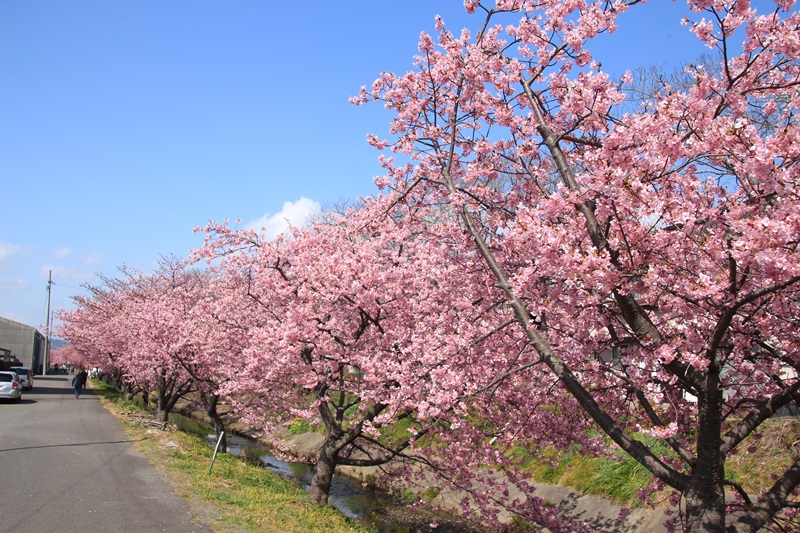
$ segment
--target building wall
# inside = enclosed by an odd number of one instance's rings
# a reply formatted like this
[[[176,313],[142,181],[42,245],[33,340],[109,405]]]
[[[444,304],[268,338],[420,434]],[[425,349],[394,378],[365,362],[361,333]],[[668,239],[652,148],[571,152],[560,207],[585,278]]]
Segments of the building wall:
[[[0,348],[9,350],[22,362],[23,366],[29,367],[35,372],[40,374],[46,346],[46,338],[35,328],[7,319],[0,317]]]

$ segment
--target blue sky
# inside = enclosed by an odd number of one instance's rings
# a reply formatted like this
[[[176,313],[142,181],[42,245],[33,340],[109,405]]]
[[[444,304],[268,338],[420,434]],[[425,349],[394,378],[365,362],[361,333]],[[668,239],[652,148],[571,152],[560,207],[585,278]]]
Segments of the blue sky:
[[[380,172],[376,153],[365,141],[367,133],[385,134],[390,116],[379,106],[355,107],[347,99],[369,84],[384,70],[403,72],[410,69],[420,30],[432,31],[434,16],[440,13],[453,31],[480,22],[464,13],[460,0],[410,0],[395,2],[372,0],[291,2],[183,0],[38,0],[2,0],[0,8],[0,316],[36,327],[46,322],[48,272],[53,271],[52,310],[73,307],[69,296],[81,292],[81,283],[96,283],[98,273],[113,277],[121,264],[148,271],[162,254],[184,256],[203,241],[192,229],[212,220],[273,223],[294,216],[297,223],[311,207],[373,194],[372,178]],[[681,7],[666,1],[654,0],[637,14],[628,14],[601,57],[606,71],[620,73],[626,68],[692,59],[703,50],[685,48],[693,39],[680,24]]]

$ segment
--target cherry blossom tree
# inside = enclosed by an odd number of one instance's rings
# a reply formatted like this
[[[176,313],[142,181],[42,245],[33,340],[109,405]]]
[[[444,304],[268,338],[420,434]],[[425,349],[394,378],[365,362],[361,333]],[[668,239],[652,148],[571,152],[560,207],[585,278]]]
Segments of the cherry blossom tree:
[[[404,454],[412,444],[480,385],[479,378],[469,380],[477,357],[488,363],[490,354],[482,353],[474,332],[482,332],[498,317],[490,311],[490,299],[475,296],[489,292],[489,288],[477,289],[470,274],[477,254],[446,259],[453,241],[463,240],[463,232],[446,235],[452,226],[442,225],[440,236],[393,218],[395,207],[387,199],[375,199],[339,218],[333,215],[307,229],[295,229],[291,234],[266,243],[254,232],[232,230],[225,225],[213,224],[206,228],[208,241],[200,254],[221,264],[220,276],[227,277],[252,303],[247,309],[250,342],[244,353],[246,365],[225,389],[247,420],[275,433],[297,418],[325,426],[325,439],[316,459],[310,494],[313,501],[325,505],[336,465],[378,466]],[[229,306],[231,323],[242,318],[238,305]],[[386,433],[386,427],[398,424],[408,429]]]
[[[680,498],[680,520],[684,531],[753,531],[791,516],[799,504],[800,457],[774,476],[774,484],[761,494],[751,494],[724,474],[727,457],[751,444],[760,427],[780,409],[800,400],[800,256],[800,211],[798,109],[800,18],[791,0],[760,3],[761,13],[749,1],[691,0],[685,26],[699,38],[697,55],[710,50],[717,65],[688,64],[682,87],[666,85],[636,107],[626,101],[625,85],[632,78],[611,79],[592,50],[595,37],[614,32],[620,13],[649,6],[625,1],[469,0],[463,4],[476,18],[475,31],[450,32],[439,18],[436,37],[422,33],[414,70],[401,75],[385,73],[353,101],[379,101],[394,112],[390,140],[371,137],[369,142],[396,155],[381,158],[388,173],[377,184],[400,194],[411,205],[445,205],[455,212],[505,297],[519,330],[532,349],[517,360],[517,372],[504,372],[484,409],[505,413],[508,428],[496,443],[581,444],[588,453],[602,453],[603,441],[592,437],[595,428],[651,472],[656,482],[674,489]],[[645,432],[669,445],[670,455],[659,455],[639,437]]]
[[[58,315],[60,322],[58,329],[60,336],[68,341],[68,347],[79,355],[79,360],[75,361],[76,366],[87,368],[97,367],[103,370],[104,379],[121,388],[127,397],[132,397],[131,384],[125,380],[124,358],[127,348],[127,333],[121,322],[124,312],[123,308],[125,288],[119,280],[101,276],[101,285],[85,285],[85,294],[72,297],[77,309],[70,311],[59,311]]]
[[[61,366],[66,370],[69,365],[74,366],[87,367],[83,360],[83,356],[71,343],[51,351],[50,356],[50,360],[52,364]]]
[[[186,335],[187,318],[192,307],[201,296],[200,284],[197,277],[187,270],[183,261],[172,257],[162,259],[155,273],[147,274],[121,269],[129,288],[126,294],[124,321],[128,342],[125,357],[126,378],[136,383],[145,393],[146,403],[154,395],[156,419],[165,423],[176,402],[193,390],[194,381],[181,361],[190,357],[194,348],[193,337]]]
[[[155,410],[159,419],[165,421],[177,402],[192,390],[210,418],[218,437],[223,436],[219,449],[226,450],[225,427],[219,411],[221,385],[235,374],[237,366],[241,361],[241,352],[247,341],[247,331],[238,325],[221,322],[218,318],[217,306],[233,303],[231,299],[222,297],[213,291],[224,288],[222,284],[215,283],[214,271],[193,269],[186,261],[172,257],[162,259],[154,273],[144,274],[121,268],[119,278],[102,278],[102,286],[87,286],[87,295],[74,297],[78,306],[75,311],[59,315],[63,322],[62,333],[69,340],[67,356],[86,365],[101,367],[105,376],[111,376],[115,385],[129,391],[141,392],[148,403],[153,392],[156,400]],[[245,314],[245,307],[236,307]]]
[[[155,273],[145,274],[125,268],[120,269],[121,275],[118,279],[104,278],[104,286],[88,287],[90,295],[75,298],[79,306],[75,311],[61,315],[64,326],[61,334],[82,351],[87,359],[94,361],[104,370],[110,367],[118,371],[125,386],[142,392],[145,403],[149,408],[152,394],[155,401],[154,408],[157,420],[165,422],[178,400],[192,390],[194,381],[178,359],[192,349],[191,338],[186,336],[183,329],[190,306],[199,297],[192,293],[194,277],[186,271],[184,263],[176,258],[164,258]]]
[[[223,417],[219,410],[221,403],[228,400],[221,391],[228,383],[235,379],[244,364],[243,353],[249,342],[250,308],[253,304],[252,300],[239,290],[240,284],[230,282],[232,277],[220,275],[215,268],[202,270],[192,269],[187,271],[187,287],[183,294],[184,304],[183,318],[176,326],[179,334],[184,341],[184,349],[174,353],[178,362],[192,378],[196,395],[213,425],[220,451],[227,452],[227,433]]]

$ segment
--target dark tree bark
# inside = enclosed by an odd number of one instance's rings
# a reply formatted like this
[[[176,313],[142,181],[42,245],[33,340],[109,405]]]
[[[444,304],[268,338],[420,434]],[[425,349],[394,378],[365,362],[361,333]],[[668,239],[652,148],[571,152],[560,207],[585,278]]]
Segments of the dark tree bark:
[[[227,437],[223,420],[218,411],[219,396],[215,394],[209,394],[202,392],[200,394],[201,400],[206,408],[206,412],[210,419],[214,428],[216,440],[219,442],[219,451],[223,452],[227,452]],[[220,436],[222,436],[221,441]]]

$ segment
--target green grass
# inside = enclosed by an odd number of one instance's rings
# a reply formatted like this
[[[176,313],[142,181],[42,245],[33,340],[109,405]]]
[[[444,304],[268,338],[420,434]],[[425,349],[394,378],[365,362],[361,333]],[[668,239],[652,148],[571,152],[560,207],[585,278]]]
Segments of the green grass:
[[[538,482],[567,487],[580,492],[605,498],[620,504],[635,508],[643,506],[636,493],[653,481],[652,474],[640,464],[629,456],[621,452],[614,457],[594,457],[581,454],[576,446],[563,453],[549,448],[541,451],[532,450],[519,445],[511,453],[521,461],[525,470]],[[739,482],[752,496],[768,489],[774,482],[771,475],[777,472],[782,472],[791,465],[796,438],[800,431],[800,421],[776,418],[766,421],[761,428],[763,436],[750,438],[740,446],[738,452],[729,456],[726,465],[726,478]],[[658,456],[669,456],[674,453],[664,442],[642,434],[636,436]]]
[[[91,386],[92,390],[100,394],[105,399],[117,406],[117,409],[121,410],[144,411],[143,405],[140,399],[138,400],[131,400],[125,399],[123,392],[116,388],[111,386],[101,380],[90,379]]]
[[[635,507],[642,506],[636,492],[647,486],[652,480],[651,474],[637,462],[621,452],[614,458],[582,455],[576,446],[565,452],[551,449],[535,450],[519,445],[511,453],[522,461],[524,469],[538,482],[567,487],[577,491],[609,499],[619,504]],[[262,507],[292,507],[284,500],[266,501],[252,492],[262,486],[288,499],[297,498],[306,502],[301,510],[295,510],[294,515],[310,522],[297,527],[297,531],[313,531],[318,519],[314,518],[304,491],[298,489],[294,496],[285,496],[287,489],[272,485],[284,481],[261,469],[257,469],[256,481],[250,483],[251,475],[233,471],[229,461],[246,466],[243,461],[225,456],[215,464],[212,478],[222,473],[232,478],[219,480],[223,488],[212,489],[206,485],[203,475],[207,469],[213,449],[198,438],[197,448],[207,450],[193,453],[194,458],[185,458],[183,452],[173,455],[174,468],[187,472],[187,476],[204,481],[195,484],[198,491],[202,490],[204,498],[235,509],[255,507],[263,509],[255,514],[270,515]],[[768,421],[763,425],[764,439],[752,439],[755,451],[742,451],[728,458],[725,476],[744,485],[746,489],[755,493],[766,490],[773,482],[769,474],[785,469],[791,462],[791,451],[796,437],[800,432],[800,421],[776,419]],[[120,391],[93,380],[93,389],[100,390],[120,411],[142,409],[141,403],[125,401]],[[391,442],[405,439],[412,422],[404,420],[382,429],[382,436]],[[657,455],[668,455],[672,452],[664,443],[645,435],[636,435]],[[331,509],[343,526],[356,529],[331,529],[326,516],[319,531],[369,531],[346,521],[337,511]],[[269,531],[255,517],[245,518],[237,512],[235,521],[259,531]],[[291,426],[292,435],[318,429],[298,418]],[[244,480],[241,493],[232,494],[226,485]],[[435,438],[426,437],[429,445],[437,446]],[[278,479],[264,479],[263,474]],[[190,472],[189,465],[198,470]]]
[[[170,422],[178,426],[180,430],[191,434],[203,436],[214,432],[214,430],[209,428],[205,425],[190,418],[173,412],[169,417]]]
[[[125,412],[144,410],[140,404],[125,400],[120,392],[100,381],[92,381],[92,389],[104,398],[104,404],[120,421],[139,451],[144,454],[155,467],[164,472],[178,494],[185,498],[194,512],[216,532],[285,532],[366,533],[374,530],[349,519],[331,506],[320,507],[311,503],[305,490],[293,483],[261,467],[253,465],[228,454],[218,454],[209,475],[214,448],[196,435],[181,431],[160,431],[126,421]]]
[[[309,432],[324,432],[324,427],[320,424],[312,426],[307,420],[300,418],[295,418],[289,426],[288,428],[290,435],[297,435]]]
[[[648,485],[653,480],[650,472],[639,463],[631,458],[627,457],[619,462],[603,458],[595,460],[593,474],[585,486],[585,492],[595,495],[603,496],[618,502],[630,504],[638,503],[637,491]]]
[[[617,457],[595,457],[581,454],[579,448],[574,446],[565,452],[559,452],[553,449],[547,449],[538,453],[519,446],[512,451],[513,455],[522,461],[524,469],[530,472],[535,481],[552,485],[564,486],[585,494],[590,494],[608,499],[620,504],[636,507],[642,506],[636,492],[647,486],[652,480],[652,475],[635,460],[620,452]],[[648,446],[653,446],[654,453],[659,454],[669,453],[666,447],[662,442],[643,435],[636,436]]]

